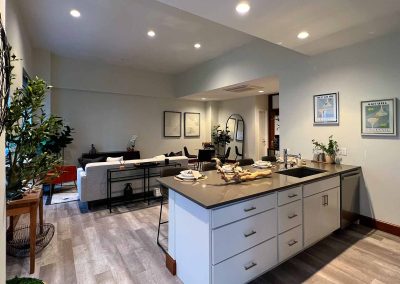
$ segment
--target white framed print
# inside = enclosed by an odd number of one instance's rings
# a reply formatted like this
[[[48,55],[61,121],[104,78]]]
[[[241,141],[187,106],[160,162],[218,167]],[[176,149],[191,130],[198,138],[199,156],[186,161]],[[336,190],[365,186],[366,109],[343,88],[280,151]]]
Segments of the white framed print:
[[[397,115],[396,106],[397,102],[395,97],[391,99],[386,99],[366,101],[361,101],[361,135],[396,136],[397,134]]]
[[[339,93],[327,93],[329,94],[314,95],[313,99],[314,109],[314,125],[339,125]]]

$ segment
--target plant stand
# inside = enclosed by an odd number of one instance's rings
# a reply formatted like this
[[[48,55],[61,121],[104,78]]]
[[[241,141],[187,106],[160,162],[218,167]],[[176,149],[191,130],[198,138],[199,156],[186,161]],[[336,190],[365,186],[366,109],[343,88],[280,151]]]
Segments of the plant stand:
[[[10,226],[7,231],[7,236],[14,236],[14,229],[18,219],[20,215],[25,214],[30,214],[30,219],[29,236],[30,242],[29,246],[30,252],[29,254],[30,258],[30,274],[33,274],[35,270],[35,262],[36,240],[37,216],[37,212],[39,208],[39,233],[43,234],[43,209],[42,188],[39,191],[31,193],[25,196],[21,199],[9,202],[6,206],[6,216],[10,218]]]

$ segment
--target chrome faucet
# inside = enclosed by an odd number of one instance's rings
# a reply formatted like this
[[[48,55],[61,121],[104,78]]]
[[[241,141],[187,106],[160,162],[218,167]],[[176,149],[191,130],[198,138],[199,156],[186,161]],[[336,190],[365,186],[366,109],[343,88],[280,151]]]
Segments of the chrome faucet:
[[[300,153],[296,155],[292,154],[288,154],[288,150],[290,149],[283,149],[284,161],[284,166],[286,170],[287,168],[288,157],[294,157],[301,160],[301,153]]]

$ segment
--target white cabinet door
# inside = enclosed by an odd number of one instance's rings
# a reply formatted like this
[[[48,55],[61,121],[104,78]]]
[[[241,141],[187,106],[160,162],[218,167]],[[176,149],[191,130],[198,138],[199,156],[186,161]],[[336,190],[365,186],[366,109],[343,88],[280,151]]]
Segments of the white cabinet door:
[[[340,222],[339,187],[338,187],[304,198],[304,246],[306,247],[322,239],[340,227]]]

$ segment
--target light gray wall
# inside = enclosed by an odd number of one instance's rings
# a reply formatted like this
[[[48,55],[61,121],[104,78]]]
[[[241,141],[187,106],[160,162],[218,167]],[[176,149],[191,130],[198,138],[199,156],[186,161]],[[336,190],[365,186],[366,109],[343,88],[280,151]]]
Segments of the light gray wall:
[[[281,148],[287,147],[296,153],[300,152],[307,158],[312,158],[312,148],[311,139],[326,141],[332,133],[341,146],[347,148],[349,156],[343,157],[343,163],[362,166],[365,182],[361,198],[362,214],[396,224],[400,224],[400,192],[399,188],[400,180],[399,170],[400,162],[400,138],[360,137],[360,102],[364,100],[382,99],[395,97],[400,98],[400,58],[398,54],[400,46],[400,33],[387,36],[310,58],[301,63],[295,64],[280,77],[280,106]],[[313,95],[339,91],[340,95],[340,125],[327,127],[313,127]],[[400,121],[398,114],[398,126]]]
[[[206,112],[205,103],[178,99],[173,96],[172,77],[162,74],[150,72],[140,72],[136,70],[127,68],[94,63],[53,56],[51,63],[52,84],[55,86],[52,92],[52,113],[63,117],[70,126],[74,128],[73,143],[66,148],[65,157],[67,163],[75,164],[78,157],[84,152],[88,152],[92,143],[100,151],[125,150],[130,137],[134,134],[139,136],[135,148],[140,151],[143,158],[151,157],[173,151],[183,151],[183,146],[187,146],[190,152],[195,153],[203,141],[208,140],[206,133]],[[182,135],[180,139],[163,137],[163,111],[182,111]],[[199,112],[201,117],[201,136],[197,138],[184,138],[183,123],[183,112]]]
[[[183,73],[176,76],[176,92],[178,97],[211,90],[246,81],[264,77],[278,75],[289,66],[306,57],[305,56],[285,48],[256,38],[255,40],[241,47],[227,53],[219,57],[197,66]]]
[[[348,156],[343,158],[343,163],[358,165],[362,166],[365,180],[361,196],[362,214],[374,217],[380,220],[400,225],[400,208],[398,204],[400,197],[398,168],[400,164],[400,145],[399,138],[362,138],[360,134],[360,102],[364,100],[395,97],[399,98],[400,80],[400,59],[398,52],[400,45],[400,35],[397,33],[313,57],[304,56],[274,45],[257,41],[251,43],[203,64],[177,76],[177,88],[179,96],[205,91],[266,76],[277,75],[280,81],[280,118],[281,148],[286,147],[295,152],[301,152],[305,158],[312,158],[312,148],[311,139],[327,140],[332,133],[341,146],[347,148]],[[312,97],[317,94],[340,91],[340,127],[312,127],[313,111]],[[247,143],[246,151],[250,156],[255,150],[250,145],[256,146],[256,141]],[[237,105],[229,105],[223,112],[228,113],[237,111]],[[247,116],[251,118],[253,111],[252,106],[248,106],[244,103],[242,107],[248,110]],[[256,131],[256,127],[250,125],[246,131]]]
[[[25,25],[20,14],[16,1],[8,0],[6,3],[6,11],[7,15],[6,20],[7,32],[7,36],[11,46],[12,46],[12,53],[16,55],[19,60],[13,63],[14,67],[13,72],[15,75],[15,79],[13,80],[12,91],[14,88],[22,86],[22,71],[24,67],[28,73],[28,74],[32,76],[33,68],[33,63],[32,48],[28,34],[26,30]]]

